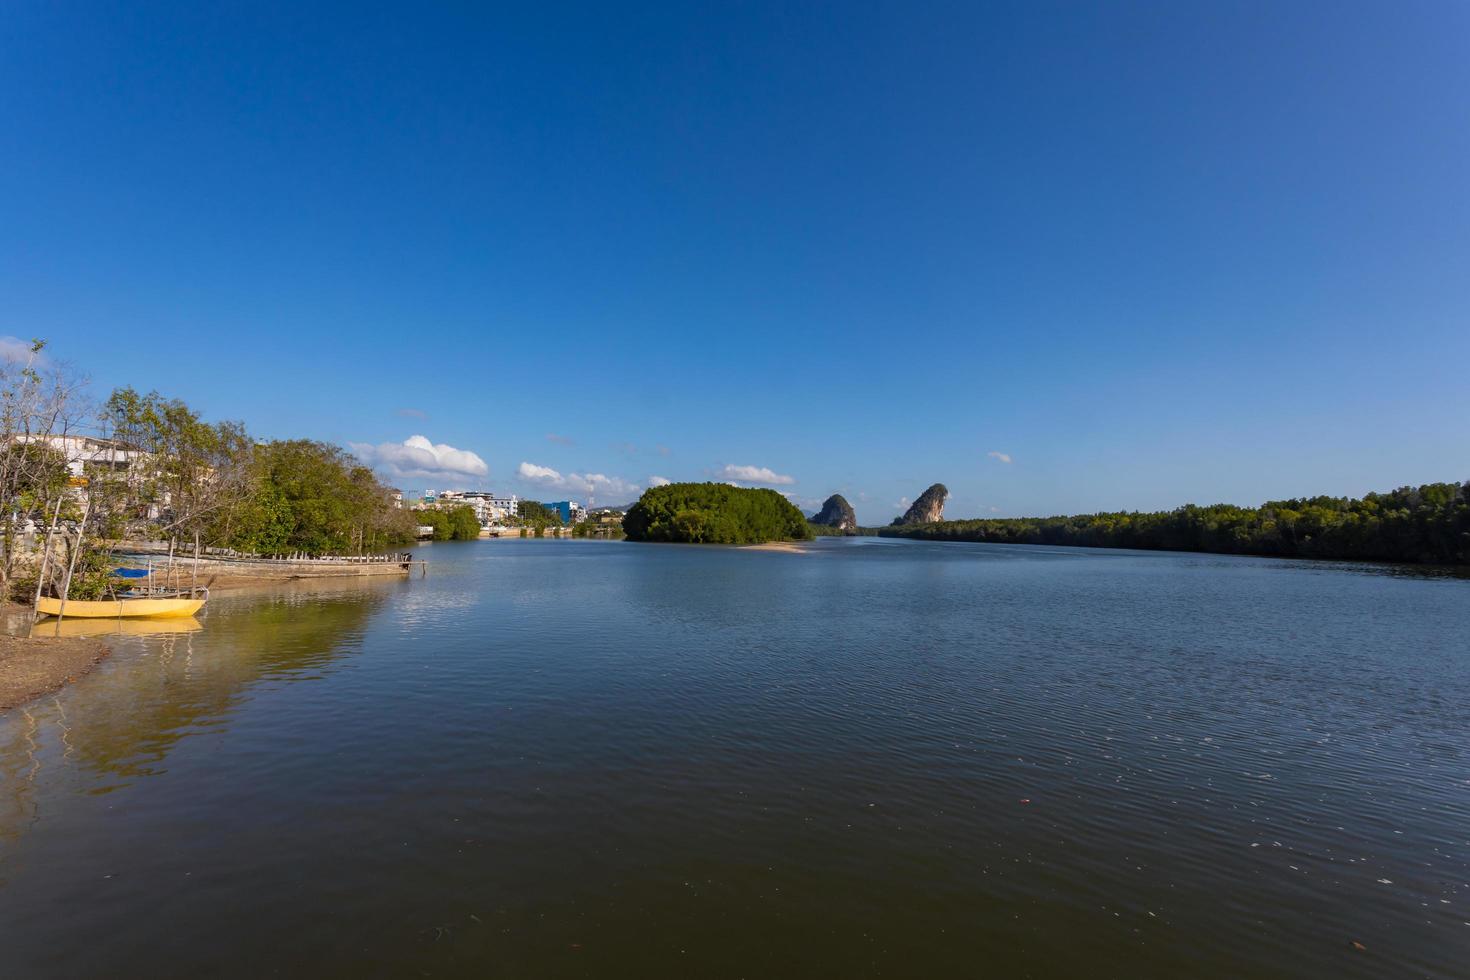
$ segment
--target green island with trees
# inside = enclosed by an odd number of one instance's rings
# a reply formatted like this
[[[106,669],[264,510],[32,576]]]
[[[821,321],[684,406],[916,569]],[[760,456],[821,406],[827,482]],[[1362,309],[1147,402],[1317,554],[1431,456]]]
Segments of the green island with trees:
[[[813,533],[805,517],[797,507],[774,490],[736,487],[720,483],[674,483],[648,489],[624,517],[623,529],[629,541],[723,544],[758,544],[776,541],[810,539]]]
[[[1433,483],[1366,495],[1360,499],[1323,496],[1268,502],[1254,508],[1222,504],[1207,506],[1187,505],[1164,513],[1117,512],[1040,518],[949,520],[909,526],[862,529],[862,533],[917,539],[1242,554],[1276,557],[1450,565],[1470,565],[1470,484]]]

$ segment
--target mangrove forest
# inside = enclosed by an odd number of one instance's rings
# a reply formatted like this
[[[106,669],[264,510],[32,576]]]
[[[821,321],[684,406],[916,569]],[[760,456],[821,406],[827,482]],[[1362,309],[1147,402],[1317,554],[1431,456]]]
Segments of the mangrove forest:
[[[1366,495],[1362,499],[1322,496],[1268,502],[1254,508],[1222,504],[1207,506],[1187,505],[1164,513],[1115,512],[1038,518],[951,520],[879,529],[880,536],[1013,544],[1031,544],[1244,554],[1294,558],[1376,561],[1450,565],[1470,564],[1470,484],[1433,483]]]

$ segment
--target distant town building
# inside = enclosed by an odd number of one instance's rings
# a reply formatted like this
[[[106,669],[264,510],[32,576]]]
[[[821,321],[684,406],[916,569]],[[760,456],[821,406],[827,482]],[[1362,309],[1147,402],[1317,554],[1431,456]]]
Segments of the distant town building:
[[[80,503],[89,497],[91,482],[98,480],[128,480],[153,479],[159,476],[159,467],[153,454],[118,440],[80,435],[56,435],[38,436],[20,435],[12,438],[11,444],[45,446],[63,458],[69,474],[71,492]],[[164,488],[147,507],[147,519],[157,519],[171,504],[171,496]]]
[[[559,501],[557,502],[543,502],[541,506],[560,515],[563,524],[568,525],[580,522],[586,518],[588,512],[580,503],[572,501]]]
[[[518,495],[512,494],[511,495],[493,496],[489,499],[492,513],[497,519],[518,515],[519,501]]]
[[[458,506],[470,506],[474,511],[477,519],[482,525],[501,520],[516,515],[519,499],[516,495],[500,495],[487,491],[443,491],[432,498],[433,506],[451,508]]]
[[[22,436],[14,438],[15,443],[45,445],[63,456],[73,477],[82,478],[90,472],[125,472],[136,469],[152,472],[153,467],[151,454],[116,440],[85,436]]]

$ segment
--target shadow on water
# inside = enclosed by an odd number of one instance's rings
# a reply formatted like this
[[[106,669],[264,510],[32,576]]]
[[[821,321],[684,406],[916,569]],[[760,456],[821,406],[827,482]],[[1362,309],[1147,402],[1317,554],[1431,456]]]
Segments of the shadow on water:
[[[231,715],[257,685],[270,681],[304,681],[320,678],[355,652],[371,618],[400,582],[345,585],[289,585],[220,597],[211,603],[204,622],[192,619],[154,621],[74,621],[60,623],[61,635],[105,637],[115,652],[99,669],[60,694],[12,711],[0,721],[0,842],[17,839],[38,816],[35,791],[44,768],[64,764],[94,780],[87,793],[104,794],[163,771],[170,752],[191,736],[227,728]]]

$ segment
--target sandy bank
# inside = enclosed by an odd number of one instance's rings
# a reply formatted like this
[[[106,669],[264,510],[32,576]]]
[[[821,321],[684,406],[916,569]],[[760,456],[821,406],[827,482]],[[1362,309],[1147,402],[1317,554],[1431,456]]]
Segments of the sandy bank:
[[[777,541],[754,545],[740,546],[746,550],[759,551],[770,551],[796,553],[808,553],[810,542],[786,541]]]
[[[16,707],[55,691],[91,670],[109,654],[110,648],[100,637],[38,637],[0,636],[0,712]]]

